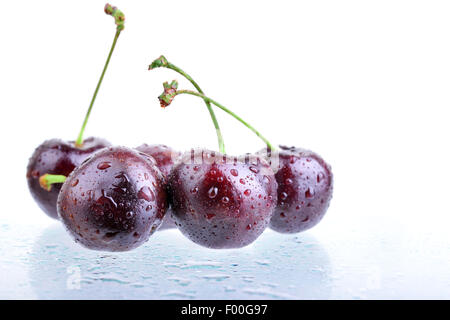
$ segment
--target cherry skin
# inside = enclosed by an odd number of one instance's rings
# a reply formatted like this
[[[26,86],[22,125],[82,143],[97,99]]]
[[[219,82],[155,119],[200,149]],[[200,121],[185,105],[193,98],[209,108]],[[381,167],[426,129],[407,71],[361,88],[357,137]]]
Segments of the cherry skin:
[[[149,155],[153,157],[156,161],[158,167],[167,178],[173,167],[175,161],[180,157],[181,153],[165,145],[153,145],[143,144],[136,148],[139,151]],[[176,225],[172,217],[172,211],[169,205],[169,208],[165,216],[161,225],[158,229],[159,231],[167,229],[176,228]]]
[[[240,248],[252,243],[265,229],[268,225],[277,200],[276,190],[277,186],[273,172],[267,162],[260,157],[253,155],[252,159],[248,159],[227,158],[222,154],[207,150],[193,150],[184,154],[180,160],[174,167],[169,177],[169,184],[172,201],[173,217],[178,227],[184,235],[197,244],[210,248]]]
[[[111,145],[105,139],[91,137],[86,139],[81,147],[76,147],[74,141],[65,141],[58,139],[47,140],[36,148],[29,161],[26,174],[29,189],[34,199],[45,213],[52,218],[58,219],[56,204],[58,195],[61,188],[62,184],[54,184],[49,192],[40,186],[39,181],[40,176],[47,173],[51,174],[68,176],[74,169],[95,152]]]
[[[333,185],[333,178],[331,167],[318,155],[314,152],[299,148],[280,146],[280,150],[269,152],[265,150],[260,151],[259,154],[266,153],[268,161],[272,163],[278,185],[278,202],[270,223],[270,228],[281,233],[296,233],[304,231],[311,228],[320,222],[324,216],[329,206],[332,197]],[[278,154],[278,165],[274,162]]]
[[[153,157],[156,161],[157,165],[160,170],[165,176],[169,175],[176,160],[180,157],[181,153],[165,145],[159,144],[150,145],[144,143],[135,149]]]
[[[96,153],[73,171],[62,186],[58,200],[58,213],[62,222],[75,241],[90,249],[108,251],[124,251],[133,249],[147,241],[161,223],[167,209],[167,197],[164,177],[158,168],[154,159],[146,154],[124,147],[110,147]]]

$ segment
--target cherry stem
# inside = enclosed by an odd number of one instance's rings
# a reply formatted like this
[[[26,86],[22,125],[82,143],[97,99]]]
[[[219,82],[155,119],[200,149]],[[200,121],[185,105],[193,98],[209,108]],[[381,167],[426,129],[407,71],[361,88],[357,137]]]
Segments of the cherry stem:
[[[117,27],[113,42],[105,64],[99,80],[96,87],[83,123],[77,139],[75,143],[75,147],[81,147],[83,144],[83,137],[84,131],[88,121],[90,114],[98,93],[100,87],[107,69],[113,52],[117,42],[119,36],[121,32],[124,28],[125,17],[123,13],[115,7],[111,6],[110,4],[106,4],[105,9],[105,13],[114,17]]]
[[[164,82],[164,93],[159,96],[161,107],[167,107],[173,100],[177,95],[183,94],[187,94],[196,96],[215,105],[239,121],[245,126],[255,133],[260,139],[262,139],[270,150],[275,150],[271,143],[258,131],[252,126],[240,117],[230,110],[216,101],[208,97],[203,94],[189,90],[177,90],[178,82],[175,80],[170,83]]]
[[[39,179],[40,186],[44,189],[48,191],[51,191],[51,188],[52,184],[59,183],[64,183],[66,180],[66,176],[62,175],[44,174]]]
[[[200,94],[204,94],[204,93],[197,83],[193,79],[193,78],[180,68],[169,62],[164,56],[160,56],[159,58],[152,62],[153,63],[149,66],[149,70],[156,69],[154,68],[164,67],[172,70],[180,74],[188,80],[196,89]],[[216,131],[218,141],[219,149],[221,153],[225,154],[225,146],[223,137],[221,131],[220,127],[210,101],[206,99],[204,99],[207,108],[209,112]]]

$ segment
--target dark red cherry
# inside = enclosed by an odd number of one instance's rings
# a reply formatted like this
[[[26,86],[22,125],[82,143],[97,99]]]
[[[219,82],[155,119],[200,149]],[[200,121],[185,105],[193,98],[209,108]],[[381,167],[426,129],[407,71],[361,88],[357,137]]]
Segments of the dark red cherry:
[[[280,150],[269,152],[265,150],[260,151],[259,154],[266,154],[269,161],[272,165],[278,185],[278,203],[270,223],[270,228],[278,232],[285,233],[297,233],[311,228],[321,221],[327,210],[332,197],[333,185],[333,178],[331,167],[317,154],[311,151],[293,147],[280,146]]]
[[[157,144],[153,145],[143,144],[136,148],[139,151],[149,155],[153,157],[156,161],[158,167],[165,176],[168,177],[176,160],[180,157],[181,153],[165,145]],[[169,208],[165,216],[161,225],[158,230],[163,230],[172,228],[176,228],[175,222],[172,217],[172,211],[169,204]]]
[[[173,217],[178,227],[186,237],[196,243],[209,248],[236,248],[243,247],[253,242],[264,231],[268,224],[276,203],[276,194],[277,186],[273,172],[267,162],[260,157],[253,155],[248,155],[244,158],[226,157],[222,154],[207,150],[192,150],[183,155],[179,163],[175,165],[169,177],[169,184],[172,200]]]
[[[153,157],[156,161],[158,167],[165,176],[169,175],[176,160],[180,157],[181,153],[165,145],[159,144],[150,145],[146,144],[143,144],[136,148],[136,149],[141,152],[145,153]]]
[[[65,141],[57,139],[52,139],[46,141],[36,148],[29,161],[26,174],[29,189],[34,199],[45,213],[49,216],[58,219],[56,205],[58,195],[61,188],[62,184],[54,184],[49,192],[40,186],[39,181],[40,176],[47,173],[51,174],[68,176],[72,172],[74,168],[81,164],[87,158],[100,149],[110,146],[110,143],[103,139],[91,137],[86,139],[81,147],[76,147],[74,141]]]
[[[96,153],[72,172],[62,186],[58,200],[58,210],[61,220],[75,240],[84,246],[91,249],[109,251],[124,251],[133,249],[144,243],[160,225],[167,209],[167,197],[164,177],[158,168],[154,159],[143,153],[124,147],[110,147]]]

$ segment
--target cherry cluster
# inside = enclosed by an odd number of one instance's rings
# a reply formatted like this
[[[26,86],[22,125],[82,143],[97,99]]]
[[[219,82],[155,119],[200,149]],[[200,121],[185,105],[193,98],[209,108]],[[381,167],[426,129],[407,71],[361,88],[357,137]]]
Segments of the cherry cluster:
[[[195,81],[189,75],[162,56],[151,63],[149,70],[163,67],[173,70],[190,81],[197,91],[179,90],[177,80],[164,84],[164,92],[158,97],[162,107],[168,107],[178,95],[189,94],[201,98],[209,111],[217,134],[220,151],[193,149],[183,153],[161,144],[143,145],[133,148],[112,145],[104,139],[92,138],[83,139],[84,130],[120,32],[124,29],[124,14],[117,8],[107,4],[104,11],[115,18],[117,29],[112,46],[77,140],[68,142],[56,139],[46,141],[36,148],[28,163],[27,180],[31,194],[43,211],[52,218],[59,219],[77,242],[90,249],[109,251],[127,251],[142,245],[157,230],[177,228],[188,238],[197,244],[210,248],[241,248],[255,241],[267,227],[281,233],[297,233],[311,228],[323,218],[331,200],[333,188],[333,178],[330,166],[316,153],[300,148],[281,146],[277,149],[253,127],[223,105],[206,96]],[[264,141],[266,147],[259,151],[238,156],[227,156],[222,135],[212,105],[216,106],[234,117]]]

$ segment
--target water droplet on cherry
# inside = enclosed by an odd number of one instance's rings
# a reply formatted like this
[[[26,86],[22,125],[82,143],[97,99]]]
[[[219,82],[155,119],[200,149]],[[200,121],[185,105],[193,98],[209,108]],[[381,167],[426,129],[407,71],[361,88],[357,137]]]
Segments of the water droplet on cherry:
[[[138,198],[141,199],[145,200],[148,202],[154,201],[155,200],[155,196],[153,192],[148,186],[145,186],[141,188],[138,193]]]
[[[104,170],[111,167],[111,163],[109,162],[105,162],[107,161],[103,162],[102,162],[97,165],[97,168],[100,170]]]
[[[308,187],[308,188],[305,193],[305,197],[308,198],[313,198],[315,194],[315,192],[313,188],[312,187]]]
[[[208,194],[209,198],[213,199],[214,198],[217,196],[218,192],[218,188],[216,187],[211,187],[208,192]]]

